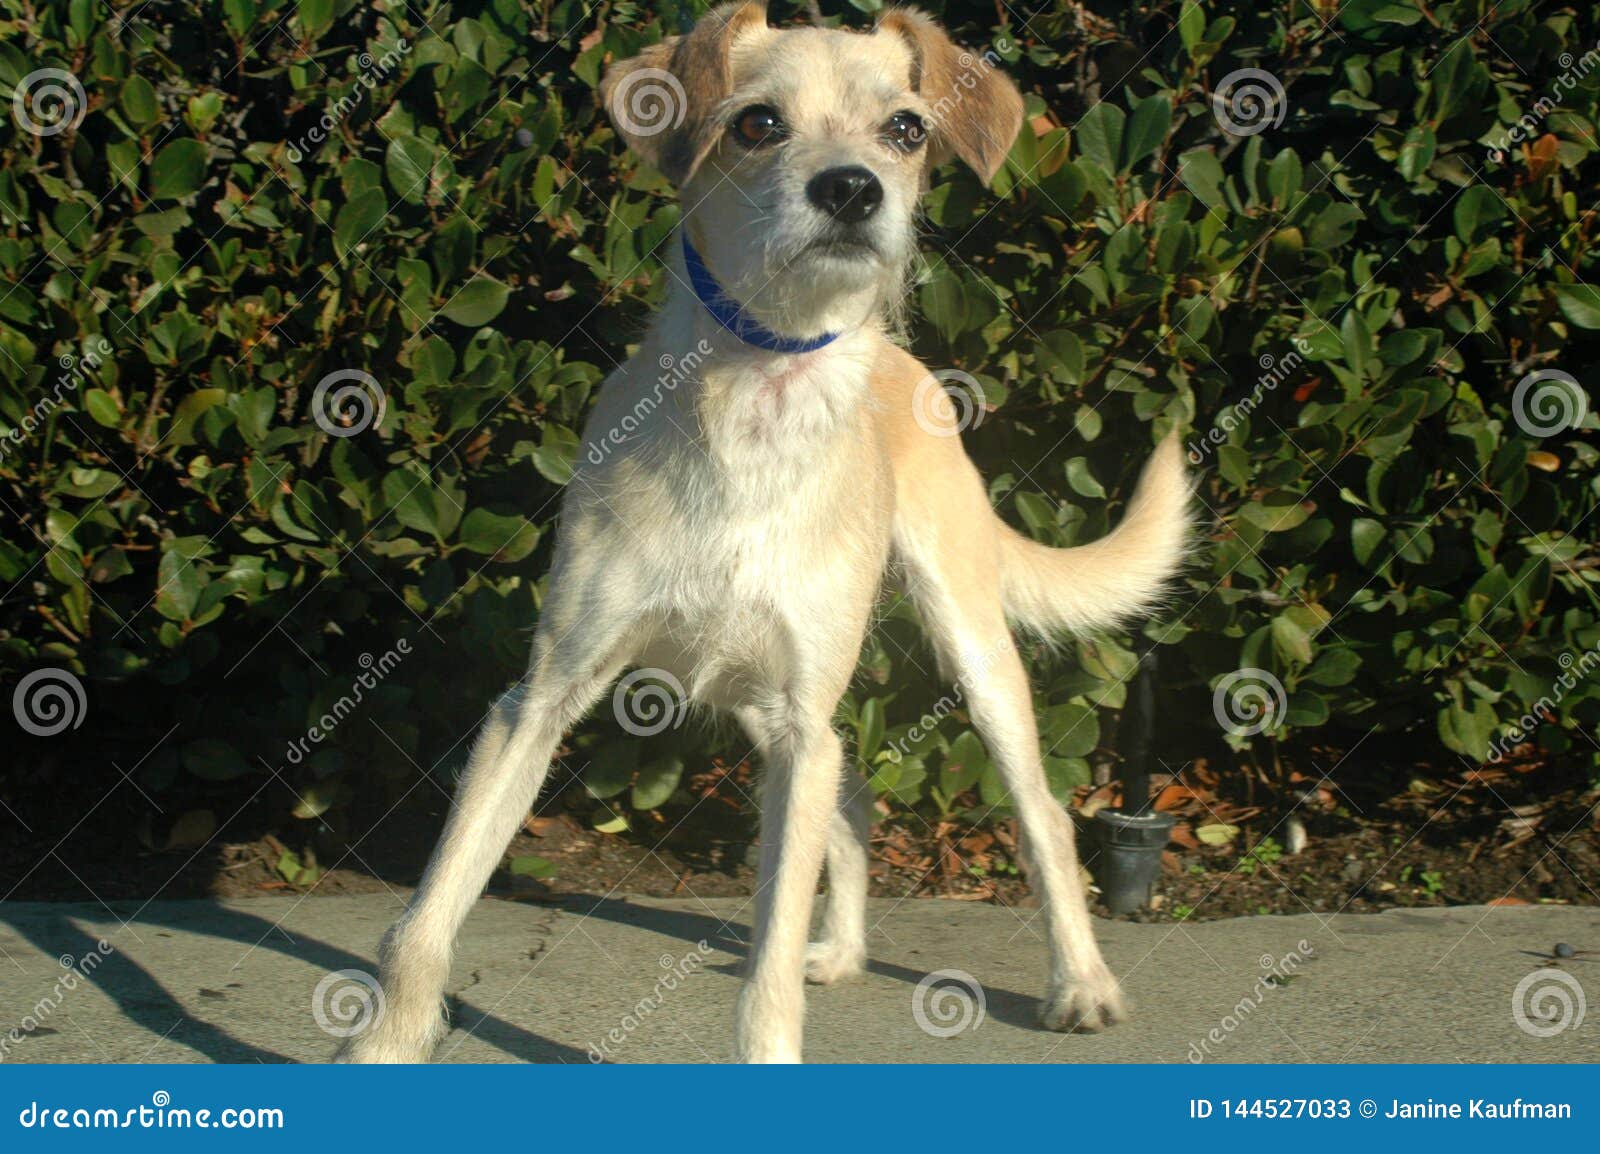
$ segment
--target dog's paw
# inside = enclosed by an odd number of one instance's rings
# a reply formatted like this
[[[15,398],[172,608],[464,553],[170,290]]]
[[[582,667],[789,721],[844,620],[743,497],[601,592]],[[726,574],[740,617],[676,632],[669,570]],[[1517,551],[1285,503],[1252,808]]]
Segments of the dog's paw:
[[[1128,1011],[1125,999],[1115,978],[1103,968],[1086,977],[1072,980],[1052,989],[1040,1007],[1040,1021],[1050,1030],[1094,1033],[1127,1019]]]
[[[426,1062],[431,1054],[435,1044],[432,1040],[404,1039],[391,1034],[384,1035],[370,1035],[350,1040],[340,1047],[333,1060],[340,1064],[418,1064]]]
[[[442,1015],[437,1015],[406,1028],[393,1019],[379,1023],[377,1027],[347,1039],[332,1060],[341,1064],[418,1064],[427,1062],[438,1043],[449,1030]]]
[[[864,947],[837,943],[825,940],[811,943],[807,946],[805,968],[807,981],[818,984],[829,984],[858,977],[864,972],[866,959]]]
[[[800,1047],[792,1042],[777,1040],[765,1042],[753,1042],[745,1044],[736,1044],[733,1057],[736,1063],[747,1064],[801,1064],[802,1060]]]

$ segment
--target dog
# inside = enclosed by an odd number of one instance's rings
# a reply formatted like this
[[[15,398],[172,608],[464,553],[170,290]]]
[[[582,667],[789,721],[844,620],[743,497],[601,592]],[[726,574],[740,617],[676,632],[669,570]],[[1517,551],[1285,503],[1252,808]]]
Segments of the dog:
[[[991,509],[981,477],[962,449],[954,405],[929,401],[930,372],[890,338],[915,243],[915,210],[933,167],[954,156],[990,182],[1022,125],[1023,99],[993,60],[962,52],[930,17],[912,8],[886,11],[871,31],[768,27],[763,4],[738,2],[713,9],[692,28],[609,68],[600,96],[623,141],[678,186],[683,224],[669,246],[670,295],[636,353],[604,383],[584,436],[588,445],[564,494],[555,556],[526,675],[490,709],[416,897],[379,949],[387,1011],[374,1029],[349,1041],[343,1060],[421,1062],[444,1034],[443,997],[455,935],[537,796],[559,742],[630,665],[668,671],[693,701],[734,715],[762,755],[762,828],[752,947],[734,1021],[733,1057],[757,1063],[801,1060],[805,980],[828,984],[861,973],[866,959],[867,795],[832,727],[891,560],[918,608],[944,672],[955,680],[1018,811],[1030,878],[1044,910],[1052,965],[1040,1017],[1048,1029],[1096,1031],[1125,1017],[1125,1001],[1092,933],[1070,819],[1047,789],[1028,680],[1009,624],[1046,636],[1111,627],[1155,606],[1184,555],[1190,490],[1175,434],[1157,446],[1117,529],[1086,546],[1052,549],[1011,530]],[[817,942],[807,940],[824,861],[828,895]],[[666,364],[692,366],[671,389],[659,384]]]

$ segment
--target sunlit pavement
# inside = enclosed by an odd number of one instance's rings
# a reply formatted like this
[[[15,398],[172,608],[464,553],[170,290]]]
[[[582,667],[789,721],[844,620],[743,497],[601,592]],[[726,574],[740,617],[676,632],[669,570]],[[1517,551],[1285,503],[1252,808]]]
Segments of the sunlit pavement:
[[[1581,954],[1600,947],[1600,909],[1481,907],[1362,915],[1262,917],[1193,924],[1096,922],[1100,939],[1134,1006],[1133,1019],[1098,1036],[1050,1034],[1034,1025],[1036,997],[1044,988],[1046,953],[1038,911],[942,900],[874,901],[868,973],[856,980],[808,990],[806,1058],[842,1062],[1187,1062],[1598,1061],[1600,1054],[1599,962]],[[338,1047],[338,1033],[377,1009],[382,999],[366,982],[380,935],[401,907],[395,895],[114,903],[0,905],[0,1059],[6,1062],[321,1061]],[[478,903],[463,932],[450,987],[453,1026],[435,1060],[462,1062],[712,1061],[725,1059],[751,911],[741,899],[664,900],[573,899],[565,909],[488,898]],[[1547,965],[1558,941],[1574,954]]]

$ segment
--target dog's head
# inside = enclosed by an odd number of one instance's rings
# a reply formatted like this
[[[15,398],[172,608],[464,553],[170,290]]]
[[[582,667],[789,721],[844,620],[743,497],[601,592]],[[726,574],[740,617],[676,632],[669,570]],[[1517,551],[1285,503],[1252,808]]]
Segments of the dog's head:
[[[601,93],[613,123],[628,145],[679,185],[691,238],[721,283],[774,328],[802,335],[859,321],[863,311],[891,301],[914,249],[914,212],[932,166],[957,156],[988,181],[1000,167],[1022,122],[1022,99],[992,53],[977,55],[958,48],[931,18],[913,9],[891,9],[869,34],[814,28],[769,28],[763,4],[741,3],[715,8],[685,36],[670,38],[609,69]]]

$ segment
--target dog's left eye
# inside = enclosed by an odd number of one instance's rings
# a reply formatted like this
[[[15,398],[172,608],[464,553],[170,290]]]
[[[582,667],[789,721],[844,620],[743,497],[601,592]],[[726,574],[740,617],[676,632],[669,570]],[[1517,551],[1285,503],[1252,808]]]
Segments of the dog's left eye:
[[[913,151],[921,146],[926,140],[926,127],[921,117],[909,111],[903,111],[895,113],[884,126],[884,135],[888,142],[896,147],[906,151]]]
[[[746,147],[755,147],[778,140],[785,134],[785,126],[778,112],[770,106],[756,105],[745,109],[738,114],[731,125],[732,134]]]

